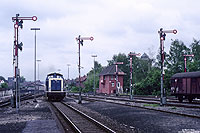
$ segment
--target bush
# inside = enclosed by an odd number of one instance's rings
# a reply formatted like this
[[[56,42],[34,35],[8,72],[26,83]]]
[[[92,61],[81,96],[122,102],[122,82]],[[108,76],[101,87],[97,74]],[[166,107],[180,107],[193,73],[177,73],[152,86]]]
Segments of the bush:
[[[79,92],[79,88],[75,86],[74,85],[71,89],[71,92]]]
[[[1,88],[7,89],[8,88],[8,84],[6,83],[2,83],[0,87]]]
[[[140,82],[136,84],[135,85],[136,94],[139,95],[153,95],[151,94],[157,95],[159,91],[160,85],[160,70],[156,68],[153,68],[149,73],[148,71],[147,77]]]

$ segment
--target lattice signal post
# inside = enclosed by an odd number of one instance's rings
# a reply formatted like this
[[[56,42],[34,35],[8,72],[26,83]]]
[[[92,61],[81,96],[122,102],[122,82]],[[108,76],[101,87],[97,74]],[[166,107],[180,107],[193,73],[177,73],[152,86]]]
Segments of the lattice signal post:
[[[140,53],[136,54],[131,52],[128,54],[130,58],[130,97],[131,101],[133,98],[134,90],[132,90],[133,83],[133,79],[131,78],[133,78],[132,65],[132,60],[133,56],[140,56],[141,54]]]
[[[79,57],[79,62],[78,66],[79,76],[79,99],[78,103],[81,104],[82,103],[81,92],[82,91],[81,84],[81,76],[80,71],[81,67],[80,62],[80,45],[84,46],[83,45],[83,40],[88,40],[92,41],[95,39],[92,37],[82,37],[79,35],[77,39],[76,37],[77,43],[78,41],[79,53],[78,51]]]
[[[23,26],[23,21],[25,20],[29,20],[36,21],[37,19],[37,17],[36,16],[30,17],[19,17],[19,14],[16,14],[16,17],[12,17],[12,21],[14,22],[14,41],[13,54],[13,58],[14,74],[15,89],[15,93],[14,94],[16,98],[15,101],[16,110],[18,113],[20,103],[19,86],[19,82],[20,74],[18,66],[18,50],[19,48],[22,52],[22,48],[23,44],[22,42],[20,43],[18,42],[19,34],[19,26],[22,30]]]
[[[192,54],[190,55],[183,55],[184,57],[184,72],[187,72],[187,64],[186,66],[187,62],[187,57],[194,57],[194,55]]]
[[[166,33],[172,33],[176,34],[177,32],[177,30],[173,29],[175,30],[163,30],[163,28],[160,28],[160,30],[158,32],[160,36],[160,48],[161,62],[161,94],[160,105],[162,106],[166,104],[166,97],[164,95],[165,93],[163,87],[163,81],[164,73],[163,69],[164,63],[164,43],[166,35]]]

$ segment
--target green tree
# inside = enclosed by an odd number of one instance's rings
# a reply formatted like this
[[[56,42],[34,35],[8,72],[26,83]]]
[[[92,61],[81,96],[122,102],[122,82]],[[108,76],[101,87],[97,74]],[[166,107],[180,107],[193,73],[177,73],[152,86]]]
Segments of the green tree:
[[[8,88],[8,84],[6,83],[2,83],[1,86],[1,88],[7,89]]]
[[[108,66],[109,66],[115,63],[116,62],[123,62],[123,64],[122,65],[118,65],[118,66],[126,75],[124,77],[124,81],[123,79],[124,84],[124,88],[129,88],[129,81],[130,77],[129,72],[129,60],[128,56],[125,55],[127,54],[121,53],[117,54],[119,55],[113,55],[112,60],[109,60],[108,62]]]
[[[94,81],[94,68],[91,70],[90,71],[87,75],[87,79],[84,83],[85,87],[83,90],[83,92],[92,92],[93,91]],[[95,62],[95,87],[98,88],[99,88],[99,73],[101,72],[103,68],[101,64],[96,61]]]
[[[177,40],[172,41],[169,52],[170,53],[166,55],[167,60],[166,64],[167,62],[167,69],[173,73],[184,72],[184,56],[185,54],[189,54],[191,53],[189,48],[187,48],[185,44],[183,42],[176,39]]]
[[[193,42],[190,46],[190,48],[193,55],[194,53],[194,57],[191,57],[189,58],[193,60],[191,61],[187,61],[187,65],[188,71],[200,71],[200,41],[198,41],[195,39],[193,39]]]
[[[126,75],[124,77],[124,89],[129,88],[130,84],[129,82],[130,80],[130,61],[129,56],[123,53],[119,53],[118,55],[113,55],[112,60],[108,61],[108,66],[114,64],[114,62],[123,62],[123,64],[122,65],[118,65],[118,66]],[[148,71],[148,67],[149,63],[148,65],[149,62],[145,60],[141,60],[141,59],[135,56],[133,56],[132,60],[133,76],[133,82],[134,84],[139,82],[146,77]]]
[[[25,76],[20,76],[20,83],[22,83],[26,81],[27,80],[23,77]]]
[[[146,78],[145,78],[139,82],[135,84],[135,94],[140,95],[153,95],[151,94],[158,95],[160,92],[160,69],[159,69],[155,67],[153,67],[149,73],[148,71]]]

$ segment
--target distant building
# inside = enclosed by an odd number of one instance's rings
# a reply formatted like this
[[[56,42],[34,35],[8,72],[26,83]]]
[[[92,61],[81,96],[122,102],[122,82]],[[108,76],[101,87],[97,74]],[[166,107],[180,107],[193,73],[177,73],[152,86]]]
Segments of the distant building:
[[[152,64],[152,62],[153,60],[149,58],[149,56],[145,53],[141,56],[141,60],[146,61],[146,62],[148,65],[148,71],[150,71]]]
[[[145,52],[141,57],[142,60],[146,60],[149,61],[151,59],[149,57]]]
[[[84,84],[84,83],[87,79],[87,76],[85,74],[84,76],[80,78],[80,85],[83,89],[85,87]],[[79,87],[79,78],[77,78],[75,79],[76,83],[76,87]]]
[[[14,87],[14,77],[8,77],[8,88],[10,89]]]
[[[101,73],[98,75],[100,76],[99,81],[99,90],[98,88],[97,93],[113,94],[116,93],[116,65],[112,65],[110,66],[109,66],[103,69]],[[118,67],[117,74],[118,72],[118,90],[124,91],[123,90],[123,78],[125,74],[126,73],[122,72]]]

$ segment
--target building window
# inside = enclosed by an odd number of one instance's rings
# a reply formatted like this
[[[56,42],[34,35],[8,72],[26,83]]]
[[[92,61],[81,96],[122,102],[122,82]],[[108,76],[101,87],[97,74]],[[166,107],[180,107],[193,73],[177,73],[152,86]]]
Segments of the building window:
[[[111,85],[113,88],[115,86],[114,82],[112,82]]]

